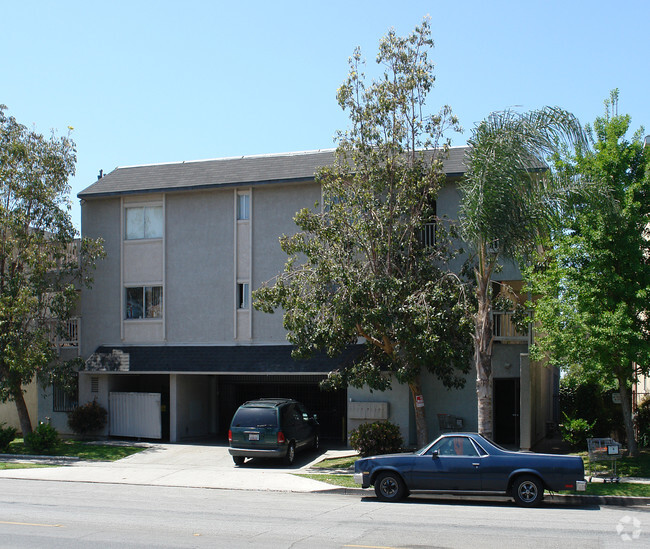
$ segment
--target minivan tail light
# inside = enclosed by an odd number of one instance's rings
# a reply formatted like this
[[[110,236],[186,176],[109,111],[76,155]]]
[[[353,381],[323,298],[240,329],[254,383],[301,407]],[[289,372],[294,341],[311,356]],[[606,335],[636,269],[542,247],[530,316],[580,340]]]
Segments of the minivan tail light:
[[[278,443],[282,443],[286,442],[286,439],[282,431],[279,431],[277,434],[277,441]]]
[[[229,442],[232,442],[233,440],[232,430],[229,430],[228,433],[228,438]]]

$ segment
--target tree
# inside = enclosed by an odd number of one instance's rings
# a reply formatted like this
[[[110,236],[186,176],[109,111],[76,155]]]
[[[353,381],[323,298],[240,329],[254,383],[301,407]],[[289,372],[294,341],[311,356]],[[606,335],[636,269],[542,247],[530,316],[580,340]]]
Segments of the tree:
[[[55,381],[71,369],[57,362],[57,353],[51,341],[52,327],[62,335],[65,321],[71,316],[77,297],[76,285],[89,284],[88,269],[101,254],[101,243],[87,239],[75,241],[76,233],[70,218],[68,178],[73,175],[76,158],[74,142],[68,137],[57,138],[53,135],[48,139],[18,123],[14,118],[5,116],[5,106],[0,104],[0,401],[15,401],[23,436],[32,431],[31,422],[23,395],[24,387],[37,377],[44,383]]]
[[[547,107],[521,114],[509,110],[493,113],[475,127],[468,142],[467,170],[460,187],[462,195],[459,219],[463,238],[475,255],[474,271],[478,308],[475,318],[474,339],[479,432],[488,437],[493,436],[492,403],[493,396],[491,359],[493,341],[491,279],[501,260],[523,258],[541,240],[561,214],[573,182],[558,179],[549,170],[545,170],[544,159],[558,150],[562,143],[584,143],[584,135],[579,122],[570,113],[558,108]]]
[[[531,291],[541,296],[534,304],[536,322],[540,324],[541,335],[534,350],[539,357],[544,352],[553,364],[569,366],[584,379],[617,386],[621,399],[622,411],[629,451],[633,456],[638,453],[632,422],[630,386],[639,372],[648,373],[650,368],[650,317],[647,313],[650,292],[650,151],[643,146],[641,129],[629,141],[626,137],[631,123],[630,115],[618,115],[618,90],[614,90],[607,101],[605,115],[596,119],[589,133],[592,149],[578,148],[570,162],[559,166],[570,176],[598,182],[605,186],[613,200],[586,200],[577,202],[563,230],[553,232],[542,268],[531,269],[529,275]]]
[[[442,160],[449,144],[441,145],[443,130],[459,126],[447,106],[438,115],[424,115],[425,99],[434,82],[433,67],[426,55],[433,44],[427,19],[409,37],[399,38],[392,31],[381,41],[377,62],[385,67],[382,77],[366,86],[359,49],[350,60],[350,73],[338,92],[338,104],[349,113],[352,128],[339,134],[335,165],[321,169],[316,177],[322,187],[323,209],[303,209],[294,217],[300,233],[280,239],[282,248],[290,257],[282,273],[254,293],[256,307],[268,313],[281,306],[289,341],[295,345],[294,356],[304,357],[321,348],[333,357],[362,338],[364,351],[357,361],[329,374],[329,385],[369,386],[372,390],[385,390],[391,385],[390,373],[398,383],[407,383],[413,396],[418,443],[425,444],[428,438],[420,375],[425,370],[437,376],[448,387],[462,387],[471,362],[471,324],[461,279],[445,268],[452,253],[441,222],[434,217],[434,200],[443,181]],[[421,235],[427,223],[437,222],[436,240],[425,245]]]

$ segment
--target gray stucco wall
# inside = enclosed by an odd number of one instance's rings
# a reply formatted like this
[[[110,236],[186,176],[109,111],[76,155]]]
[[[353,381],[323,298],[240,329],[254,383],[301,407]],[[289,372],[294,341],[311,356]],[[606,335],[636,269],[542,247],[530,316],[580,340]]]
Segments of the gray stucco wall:
[[[233,246],[233,191],[229,189],[220,191],[168,194],[166,198],[166,219],[165,244],[166,248],[165,313],[167,341],[171,343],[232,343],[233,337],[234,278],[233,261],[234,257]]]
[[[280,248],[279,238],[284,234],[293,235],[299,230],[292,219],[301,208],[311,208],[321,199],[320,188],[315,183],[297,184],[298,185],[263,187],[255,188],[253,192],[253,218],[252,222],[253,242],[252,289],[260,288],[261,284],[272,279],[282,271],[288,257]],[[286,333],[282,326],[282,311],[277,311],[273,314],[268,314],[258,311],[253,311],[253,340],[263,343],[286,343]]]
[[[109,198],[98,200],[87,200],[82,203],[81,212],[82,232],[84,237],[95,238],[102,238],[106,257],[98,262],[93,274],[94,282],[91,289],[83,289],[81,297],[81,310],[80,351],[82,357],[88,357],[100,344],[119,344],[121,337],[120,329],[121,323],[121,304],[122,294],[120,286],[121,220],[120,198]]]

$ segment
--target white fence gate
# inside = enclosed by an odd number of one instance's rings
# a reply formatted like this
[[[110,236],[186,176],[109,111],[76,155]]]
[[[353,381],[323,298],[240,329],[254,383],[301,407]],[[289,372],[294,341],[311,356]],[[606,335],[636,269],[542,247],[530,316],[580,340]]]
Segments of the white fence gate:
[[[116,392],[110,392],[109,397],[109,407],[110,411],[109,436],[119,436],[158,439],[162,439],[161,404],[161,393]]]

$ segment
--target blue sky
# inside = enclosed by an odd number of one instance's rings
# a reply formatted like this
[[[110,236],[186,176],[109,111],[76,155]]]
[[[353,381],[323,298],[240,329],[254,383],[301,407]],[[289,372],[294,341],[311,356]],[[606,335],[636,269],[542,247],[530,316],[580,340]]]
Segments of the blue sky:
[[[466,133],[452,136],[454,145],[464,144],[474,124],[493,111],[520,104],[526,110],[554,104],[570,110],[585,124],[603,113],[603,101],[614,87],[620,88],[619,112],[632,114],[633,129],[643,125],[650,134],[650,2],[644,0],[601,1],[555,0],[376,1],[278,2],[167,1],[91,2],[25,0],[0,2],[2,66],[0,70],[0,102],[22,123],[45,133],[64,134],[71,125],[78,150],[77,175],[72,179],[73,219],[79,227],[79,208],[76,194],[95,181],[100,168],[106,173],[118,166],[331,148],[335,132],[348,126],[346,116],[338,107],[334,94],[347,75],[347,59],[359,44],[372,72],[379,39],[392,27],[405,36],[429,13],[435,46],[431,58],[436,66],[437,83],[428,100],[431,112],[448,103],[460,119]]]

